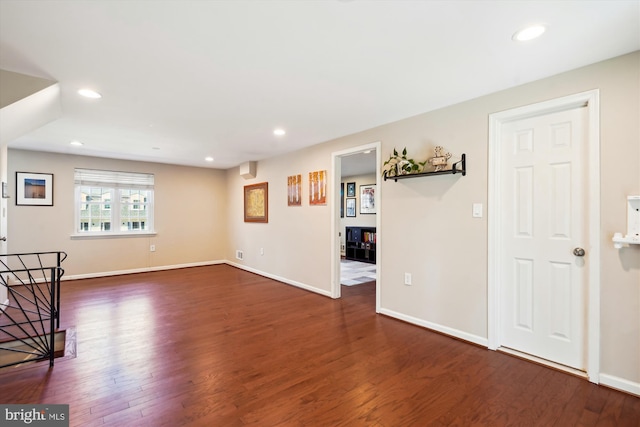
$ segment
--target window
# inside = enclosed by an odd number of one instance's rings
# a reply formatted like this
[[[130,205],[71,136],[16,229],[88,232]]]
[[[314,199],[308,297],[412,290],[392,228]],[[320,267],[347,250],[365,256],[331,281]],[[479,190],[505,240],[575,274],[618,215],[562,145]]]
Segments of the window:
[[[153,212],[154,174],[148,174],[82,169],[75,169],[76,230],[77,234],[95,234],[100,235],[136,233],[153,233]]]

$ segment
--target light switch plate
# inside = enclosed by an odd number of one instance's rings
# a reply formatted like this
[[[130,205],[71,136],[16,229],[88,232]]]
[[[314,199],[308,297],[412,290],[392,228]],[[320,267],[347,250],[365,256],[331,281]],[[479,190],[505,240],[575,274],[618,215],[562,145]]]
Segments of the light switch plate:
[[[474,203],[473,205],[472,212],[472,216],[475,218],[482,218],[483,214],[483,207],[482,203]]]

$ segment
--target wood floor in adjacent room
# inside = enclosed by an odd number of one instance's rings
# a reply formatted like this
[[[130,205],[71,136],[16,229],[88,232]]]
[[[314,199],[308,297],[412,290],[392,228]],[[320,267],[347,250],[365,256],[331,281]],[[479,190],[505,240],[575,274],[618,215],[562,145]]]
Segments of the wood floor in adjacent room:
[[[61,328],[76,327],[77,356],[58,359],[50,371],[47,362],[0,370],[0,403],[70,403],[71,426],[387,426],[639,426],[640,399],[542,366],[456,340],[375,313],[375,283],[342,288],[343,299],[334,300],[225,265],[63,282]]]

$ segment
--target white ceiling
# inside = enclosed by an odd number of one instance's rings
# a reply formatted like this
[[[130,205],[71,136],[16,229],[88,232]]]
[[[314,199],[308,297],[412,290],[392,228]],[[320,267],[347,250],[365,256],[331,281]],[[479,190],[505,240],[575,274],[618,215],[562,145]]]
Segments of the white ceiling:
[[[11,147],[227,169],[246,161],[267,158],[487,94],[640,49],[640,1],[345,1],[112,1],[0,0],[0,65],[2,69],[55,80],[61,87],[62,117],[9,143]],[[546,23],[549,31],[538,40],[526,43],[511,40],[512,33],[529,23]],[[77,89],[90,86],[104,95],[99,101],[77,97]],[[282,137],[272,135],[275,127],[284,127],[288,133]],[[70,140],[82,140],[84,147],[70,147]],[[214,156],[214,163],[205,163],[205,156]]]

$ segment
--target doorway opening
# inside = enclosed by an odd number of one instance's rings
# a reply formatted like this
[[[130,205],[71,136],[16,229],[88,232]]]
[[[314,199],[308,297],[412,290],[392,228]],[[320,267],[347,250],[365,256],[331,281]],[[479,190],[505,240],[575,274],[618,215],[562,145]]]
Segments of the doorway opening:
[[[380,145],[380,141],[332,153],[333,184],[332,237],[332,281],[331,294],[333,298],[341,298],[343,282],[345,287],[354,288],[360,284],[371,286],[371,282],[375,280],[376,302],[376,313],[379,308],[380,253],[376,248],[380,233]],[[365,200],[360,192],[372,193],[372,199]],[[351,235],[347,241],[347,231]]]

